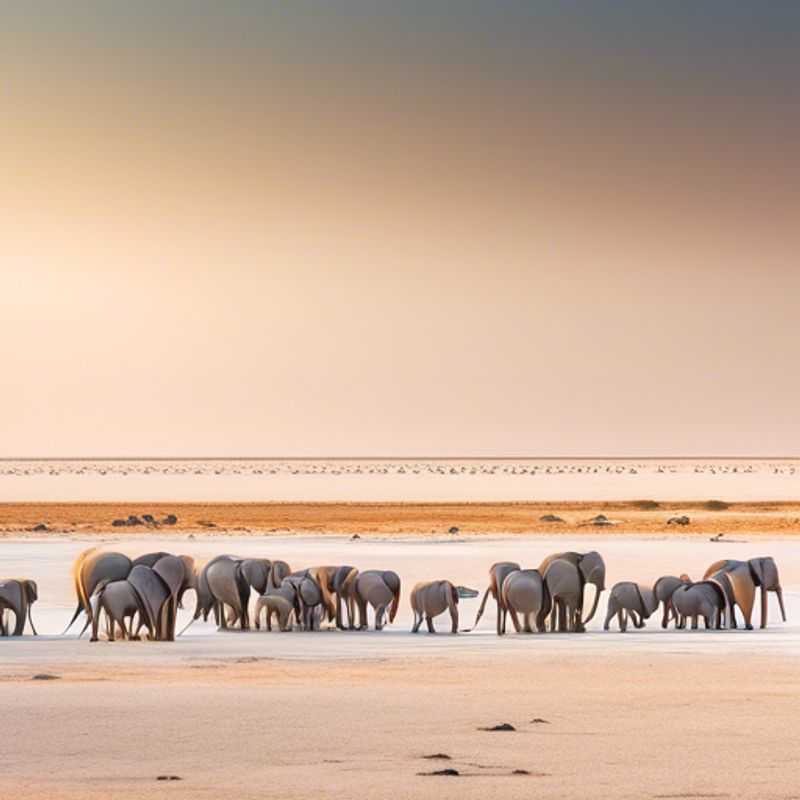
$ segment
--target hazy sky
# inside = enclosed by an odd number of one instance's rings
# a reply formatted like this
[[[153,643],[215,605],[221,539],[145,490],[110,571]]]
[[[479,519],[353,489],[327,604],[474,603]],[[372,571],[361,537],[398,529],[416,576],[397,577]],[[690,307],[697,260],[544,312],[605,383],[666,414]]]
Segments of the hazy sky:
[[[0,455],[417,455],[800,454],[800,3],[790,2],[627,3],[370,1],[138,2],[13,2],[3,5],[0,49]]]

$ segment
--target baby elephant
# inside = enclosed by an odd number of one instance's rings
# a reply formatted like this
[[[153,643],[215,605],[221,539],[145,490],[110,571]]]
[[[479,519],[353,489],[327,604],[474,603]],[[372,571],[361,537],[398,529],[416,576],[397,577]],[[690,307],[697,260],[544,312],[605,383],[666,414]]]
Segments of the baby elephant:
[[[698,629],[698,617],[703,616],[706,628],[721,628],[727,607],[726,597],[722,586],[714,580],[707,580],[683,585],[675,590],[671,599],[672,605],[678,617],[677,627],[682,629],[686,627],[686,617],[691,617],[693,630]]]
[[[620,631],[624,632],[627,628],[628,614],[636,628],[643,628],[645,624],[644,620],[648,619],[658,607],[659,601],[654,591],[650,588],[639,585],[633,582],[626,581],[617,583],[611,589],[604,626],[604,630],[608,631],[613,617],[617,616]]]
[[[433,618],[449,610],[451,621],[451,632],[455,635],[458,631],[458,610],[459,594],[457,589],[450,581],[444,580],[416,583],[409,598],[414,616],[414,622],[411,632],[416,634],[424,619],[431,634],[436,632],[433,623]]]

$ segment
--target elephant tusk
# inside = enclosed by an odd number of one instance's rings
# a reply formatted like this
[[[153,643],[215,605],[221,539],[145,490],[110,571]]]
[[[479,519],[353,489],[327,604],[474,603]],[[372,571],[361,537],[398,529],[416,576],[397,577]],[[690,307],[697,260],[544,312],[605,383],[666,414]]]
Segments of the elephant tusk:
[[[180,632],[178,635],[179,636],[183,635],[188,628],[192,625],[197,618],[198,617],[193,617],[188,623]]]

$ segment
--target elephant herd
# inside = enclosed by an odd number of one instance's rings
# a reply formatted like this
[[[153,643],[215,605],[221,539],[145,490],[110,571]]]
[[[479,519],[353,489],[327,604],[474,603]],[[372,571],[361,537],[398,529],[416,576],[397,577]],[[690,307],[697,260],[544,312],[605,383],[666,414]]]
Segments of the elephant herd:
[[[392,570],[359,570],[351,566],[320,566],[293,571],[285,561],[220,555],[199,568],[190,556],[155,551],[133,559],[119,552],[106,552],[93,548],[78,555],[71,572],[78,604],[65,633],[83,613],[86,619],[81,635],[91,626],[91,641],[98,641],[104,617],[107,638],[140,639],[143,630],[149,640],[174,641],[178,611],[188,590],[195,590],[196,606],[189,624],[212,616],[219,628],[256,628],[316,631],[326,621],[339,629],[362,630],[368,628],[368,610],[371,606],[376,631],[394,621],[400,603],[401,580]],[[747,561],[724,560],[713,563],[698,583],[686,576],[662,576],[650,587],[627,581],[616,583],[610,591],[604,627],[607,631],[616,616],[620,630],[625,632],[629,618],[637,629],[662,605],[662,628],[674,620],[676,628],[684,628],[690,619],[694,630],[702,617],[706,628],[736,627],[735,607],[739,608],[746,628],[750,631],[757,588],[761,590],[761,628],[767,625],[767,592],[775,592],[784,622],[786,618],[778,569],[771,556]],[[515,562],[497,562],[489,569],[489,584],[481,601],[473,628],[479,623],[490,594],[497,606],[496,633],[504,636],[509,615],[517,633],[556,631],[582,633],[597,611],[600,595],[605,589],[606,565],[600,553],[567,552],[550,555],[535,569],[524,569]],[[428,631],[435,634],[434,618],[448,612],[453,634],[459,631],[458,599],[478,596],[478,592],[440,580],[415,584],[410,594],[414,634],[425,621]],[[0,636],[22,635],[27,620],[35,636],[30,608],[39,595],[34,580],[0,580]],[[594,597],[590,608],[585,612],[586,587],[593,586]]]

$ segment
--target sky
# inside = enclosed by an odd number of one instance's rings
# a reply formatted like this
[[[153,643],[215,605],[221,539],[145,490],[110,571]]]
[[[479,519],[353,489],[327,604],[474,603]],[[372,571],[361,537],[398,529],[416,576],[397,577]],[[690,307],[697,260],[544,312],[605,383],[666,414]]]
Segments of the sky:
[[[4,4],[0,57],[0,456],[417,456],[800,455],[800,312],[800,4],[737,2],[380,2],[43,2]]]

